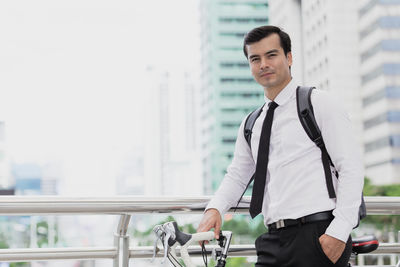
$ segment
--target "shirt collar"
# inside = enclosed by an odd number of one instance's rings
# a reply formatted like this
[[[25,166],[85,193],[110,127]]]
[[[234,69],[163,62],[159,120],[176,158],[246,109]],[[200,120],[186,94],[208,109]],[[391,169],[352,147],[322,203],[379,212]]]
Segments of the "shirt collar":
[[[283,88],[281,92],[277,95],[274,101],[275,102],[280,106],[284,105],[285,104],[291,99],[295,92],[297,87],[297,82],[292,78],[285,88]],[[267,107],[269,103],[273,101],[268,98],[268,97],[264,95],[266,105]]]

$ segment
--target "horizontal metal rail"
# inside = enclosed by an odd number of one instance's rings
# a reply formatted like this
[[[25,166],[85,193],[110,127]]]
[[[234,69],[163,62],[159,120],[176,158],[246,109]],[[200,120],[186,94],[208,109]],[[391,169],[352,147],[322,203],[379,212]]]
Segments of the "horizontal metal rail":
[[[229,257],[241,257],[256,256],[255,245],[230,245],[229,252]],[[153,246],[144,246],[142,247],[134,247],[129,250],[131,258],[151,258],[153,255]],[[376,251],[368,254],[393,254],[400,253],[400,243],[381,243]],[[202,256],[201,246],[188,246],[188,251],[191,256]],[[220,247],[216,245],[207,245],[206,248],[207,253],[210,255],[213,249],[220,250]],[[158,249],[157,252],[156,257],[164,257],[163,249]],[[179,246],[176,251],[178,256],[180,257]]]
[[[118,250],[114,247],[74,247],[72,248],[38,248],[16,249],[0,249],[0,262],[15,262],[28,261],[51,260],[57,260],[80,259],[112,259],[118,256]]]
[[[29,196],[0,196],[0,215],[25,215],[52,214],[56,215],[73,214],[121,214],[176,213],[202,213],[211,197],[207,196],[201,197],[173,197],[169,196],[157,197],[141,197],[123,196],[103,198],[77,197],[43,196],[27,197]],[[400,197],[365,197],[368,214],[375,215],[391,214],[396,215],[400,215]],[[235,213],[243,214],[247,214],[251,197],[244,197]]]
[[[65,215],[72,214],[76,215],[95,214],[101,214],[120,215],[120,221],[114,237],[114,247],[83,247],[49,248],[5,249],[0,249],[0,261],[25,261],[83,259],[114,259],[113,267],[128,266],[130,258],[151,258],[153,254],[153,247],[137,247],[129,248],[129,236],[126,235],[131,216],[138,214],[161,213],[180,213],[185,214],[202,213],[211,197],[172,197],[168,196],[158,197],[140,197],[124,196],[100,198],[78,197],[43,196],[30,197],[26,196],[0,196],[0,215]],[[365,197],[368,214],[375,215],[400,215],[400,197]],[[240,257],[255,256],[255,245],[231,245],[229,255],[231,257]],[[400,243],[386,243],[381,245],[373,254],[383,254],[400,253]],[[240,214],[247,214],[249,209],[250,197],[244,197],[236,211]],[[189,251],[193,256],[200,255],[201,250],[198,246],[190,247]],[[210,251],[217,246],[207,246]],[[162,257],[162,250],[155,256]]]
[[[45,248],[41,249],[37,248],[17,249],[0,249],[0,261],[14,262],[25,261],[50,260],[59,260],[80,259],[84,260],[91,259],[113,259],[118,255],[116,247],[76,247],[74,248]],[[255,245],[231,245],[229,249],[229,257],[243,257],[256,256]],[[129,250],[129,258],[142,259],[149,259],[153,257],[153,246],[143,246],[139,247],[131,247]],[[369,254],[393,254],[400,253],[400,243],[384,243],[379,246],[377,250]],[[189,246],[188,251],[192,257],[201,256],[201,248],[195,245],[193,246]],[[219,251],[220,247],[216,245],[207,245],[206,250],[210,256],[213,249]],[[163,249],[158,249],[156,256],[157,258],[164,257]],[[180,256],[179,247],[177,249],[177,255]]]

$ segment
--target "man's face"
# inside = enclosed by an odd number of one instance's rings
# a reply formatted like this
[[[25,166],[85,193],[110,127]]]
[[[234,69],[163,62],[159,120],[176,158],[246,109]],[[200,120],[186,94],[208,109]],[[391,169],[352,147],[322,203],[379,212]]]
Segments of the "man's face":
[[[280,44],[280,38],[278,34],[272,34],[257,42],[247,45],[248,58],[251,71],[253,76],[258,83],[267,89],[282,89],[291,79],[290,69],[289,68],[292,63],[292,56],[290,51],[286,56],[283,49]]]

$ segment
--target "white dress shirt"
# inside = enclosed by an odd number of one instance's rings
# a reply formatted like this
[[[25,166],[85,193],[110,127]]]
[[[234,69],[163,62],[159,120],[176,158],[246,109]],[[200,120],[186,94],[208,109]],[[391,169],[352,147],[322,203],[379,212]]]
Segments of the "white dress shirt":
[[[318,212],[333,210],[334,219],[326,230],[326,234],[346,242],[352,229],[357,223],[363,185],[363,168],[361,154],[352,130],[352,126],[347,114],[340,105],[340,101],[326,92],[314,89],[311,98],[317,123],[321,131],[328,152],[339,174],[339,178],[332,174],[333,183],[336,193],[336,199],[329,199],[321,156],[321,150],[309,138],[302,126],[297,113],[296,92],[297,84],[293,79],[278,95],[274,101],[279,105],[275,111],[271,132],[268,167],[262,211],[265,225],[275,222],[281,219],[295,219]],[[219,188],[208,205],[206,209],[215,208],[223,215],[232,207],[236,206],[237,201],[243,192],[249,180],[255,171],[255,167],[262,125],[268,108],[269,99],[265,97],[266,104],[254,125],[251,141],[251,150],[244,137],[243,131],[245,118],[241,124],[238,132],[233,159]]]

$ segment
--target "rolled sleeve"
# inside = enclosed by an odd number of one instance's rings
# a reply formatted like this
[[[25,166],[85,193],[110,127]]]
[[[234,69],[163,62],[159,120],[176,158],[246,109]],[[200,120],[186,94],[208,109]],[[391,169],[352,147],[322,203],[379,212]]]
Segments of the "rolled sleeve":
[[[336,206],[333,211],[334,219],[325,233],[346,242],[353,227],[357,226],[359,209],[361,202],[361,197],[364,180],[363,160],[362,159],[361,148],[353,130],[351,122],[345,110],[341,105],[339,99],[325,92],[318,90],[314,90],[312,99],[315,112],[315,116],[318,124],[328,152],[335,167],[339,175],[338,178],[332,177],[333,179],[337,179],[336,194]]]
[[[353,228],[353,225],[350,224],[346,221],[336,217],[335,218],[330,224],[325,233],[328,235],[338,239],[346,243]]]

